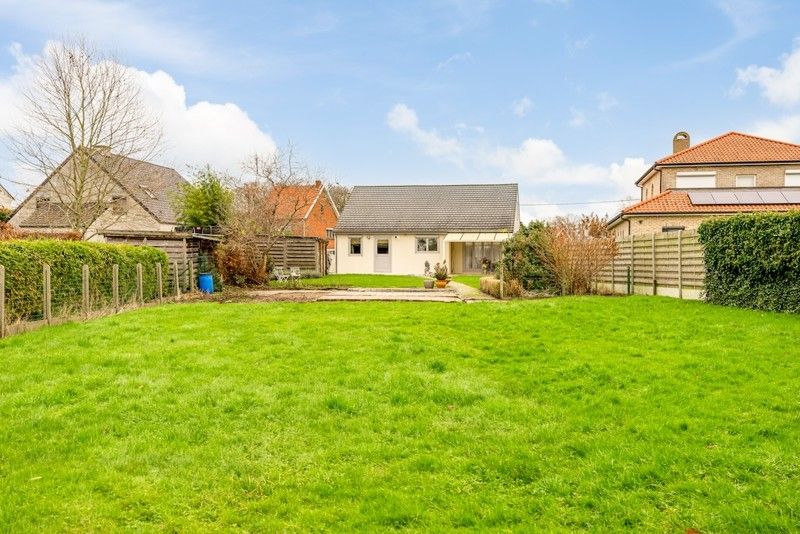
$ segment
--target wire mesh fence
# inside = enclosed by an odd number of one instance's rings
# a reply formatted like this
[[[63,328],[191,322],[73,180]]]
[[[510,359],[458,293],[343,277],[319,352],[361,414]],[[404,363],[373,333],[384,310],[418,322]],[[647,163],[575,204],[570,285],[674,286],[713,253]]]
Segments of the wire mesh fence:
[[[194,264],[190,261],[182,262],[175,261],[169,264],[159,263],[114,264],[103,268],[90,269],[88,265],[81,265],[59,270],[58,276],[52,276],[50,266],[43,263],[39,269],[13,270],[0,265],[0,337],[32,329],[44,325],[99,316],[179,297],[196,289]]]

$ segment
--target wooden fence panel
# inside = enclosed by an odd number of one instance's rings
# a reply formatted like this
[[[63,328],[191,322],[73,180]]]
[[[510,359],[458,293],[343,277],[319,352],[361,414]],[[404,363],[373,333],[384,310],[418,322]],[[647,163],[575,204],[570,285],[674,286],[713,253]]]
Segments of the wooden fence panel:
[[[612,262],[602,270],[597,279],[597,285],[599,289],[616,293],[654,294],[694,299],[702,298],[705,274],[703,249],[696,231],[686,231],[624,237],[617,240],[618,251]]]

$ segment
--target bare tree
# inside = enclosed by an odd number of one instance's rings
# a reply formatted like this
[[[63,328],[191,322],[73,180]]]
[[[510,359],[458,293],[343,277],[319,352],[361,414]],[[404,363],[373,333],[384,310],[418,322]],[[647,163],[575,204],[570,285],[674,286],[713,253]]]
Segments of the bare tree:
[[[50,209],[60,210],[69,227],[85,236],[90,225],[109,208],[117,181],[124,183],[127,175],[135,170],[135,162],[128,158],[147,160],[157,154],[161,138],[161,129],[157,120],[147,114],[133,72],[112,58],[101,54],[84,39],[50,45],[36,65],[33,83],[24,91],[21,111],[23,122],[12,135],[11,146],[19,162],[49,181],[44,187],[50,200]]]
[[[329,183],[327,187],[335,206],[340,213],[342,212],[350,195],[352,192],[352,187],[341,184],[338,180],[333,182]]]
[[[244,164],[245,178],[235,189],[231,214],[223,228],[225,242],[218,250],[218,261],[220,269],[229,282],[241,285],[265,283],[268,279],[268,252],[282,236],[300,233],[301,219],[313,201],[309,188],[318,178],[318,174],[296,160],[291,148],[265,156],[255,154]]]

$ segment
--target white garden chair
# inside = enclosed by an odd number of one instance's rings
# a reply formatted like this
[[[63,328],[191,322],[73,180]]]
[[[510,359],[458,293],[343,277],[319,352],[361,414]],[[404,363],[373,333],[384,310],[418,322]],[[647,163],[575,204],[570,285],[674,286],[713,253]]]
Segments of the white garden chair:
[[[291,273],[286,273],[282,267],[275,267],[273,272],[276,278],[276,281],[281,282],[285,282],[289,280]]]
[[[296,267],[292,267],[288,276],[290,281],[294,283],[295,283],[299,282],[301,277],[300,268]]]

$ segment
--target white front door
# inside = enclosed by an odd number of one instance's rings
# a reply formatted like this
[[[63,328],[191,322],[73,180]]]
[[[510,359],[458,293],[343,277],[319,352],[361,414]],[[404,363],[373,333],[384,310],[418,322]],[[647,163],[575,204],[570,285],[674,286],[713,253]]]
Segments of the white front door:
[[[391,273],[391,240],[387,237],[377,237],[375,241],[375,250],[374,271],[377,273]]]

